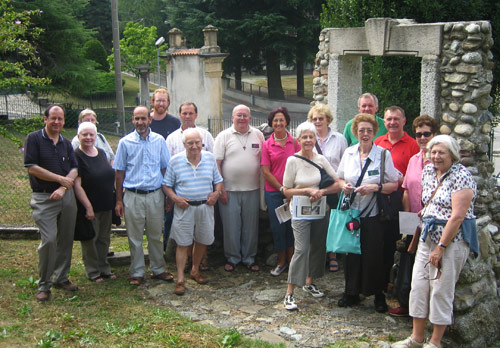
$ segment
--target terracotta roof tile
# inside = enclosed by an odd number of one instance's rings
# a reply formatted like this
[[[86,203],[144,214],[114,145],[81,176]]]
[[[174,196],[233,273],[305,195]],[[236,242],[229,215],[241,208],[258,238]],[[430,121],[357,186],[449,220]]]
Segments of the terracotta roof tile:
[[[199,51],[199,49],[181,49],[179,50],[178,50],[171,54],[174,56],[181,55],[198,55]]]

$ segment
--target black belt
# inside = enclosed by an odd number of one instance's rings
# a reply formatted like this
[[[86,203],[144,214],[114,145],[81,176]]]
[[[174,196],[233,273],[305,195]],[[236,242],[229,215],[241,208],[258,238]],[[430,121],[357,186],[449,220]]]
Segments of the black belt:
[[[193,201],[188,201],[188,204],[194,206],[198,206],[206,203],[208,201],[206,200],[193,200],[195,201],[191,200]]]
[[[55,190],[51,190],[39,189],[33,189],[33,192],[38,193],[48,193],[52,194]]]
[[[131,188],[126,188],[126,190],[139,194],[148,194],[156,191],[160,189],[159,188],[151,190],[143,190]]]

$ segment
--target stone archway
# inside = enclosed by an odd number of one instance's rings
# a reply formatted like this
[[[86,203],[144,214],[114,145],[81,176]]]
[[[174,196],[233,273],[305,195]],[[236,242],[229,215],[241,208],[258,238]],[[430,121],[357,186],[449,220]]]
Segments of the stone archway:
[[[333,127],[342,132],[347,121],[357,114],[357,99],[362,92],[362,56],[415,56],[421,58],[421,114],[428,114],[439,121],[441,133],[455,137],[461,146],[462,163],[467,166],[476,179],[478,188],[475,206],[480,246],[479,258],[470,257],[457,285],[455,301],[455,323],[450,329],[453,339],[464,347],[480,347],[489,345],[500,336],[500,250],[500,197],[491,178],[493,167],[487,155],[489,147],[492,115],[488,110],[492,100],[490,95],[493,63],[490,49],[493,44],[491,25],[488,21],[457,22],[418,24],[414,21],[405,19],[375,18],[366,20],[365,27],[353,28],[327,28],[322,30],[319,39],[320,43],[314,72],[313,89],[315,102],[329,104],[335,117]]]

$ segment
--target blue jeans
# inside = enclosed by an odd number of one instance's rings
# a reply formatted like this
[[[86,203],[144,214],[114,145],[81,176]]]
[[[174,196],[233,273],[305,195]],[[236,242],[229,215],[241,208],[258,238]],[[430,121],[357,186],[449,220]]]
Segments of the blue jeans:
[[[265,191],[265,200],[268,208],[271,231],[272,231],[274,243],[274,250],[277,252],[283,252],[288,248],[294,246],[294,239],[293,230],[291,226],[291,220],[288,221],[282,224],[280,224],[276,215],[275,210],[279,206],[283,205],[283,200],[285,197],[281,192],[277,191]]]

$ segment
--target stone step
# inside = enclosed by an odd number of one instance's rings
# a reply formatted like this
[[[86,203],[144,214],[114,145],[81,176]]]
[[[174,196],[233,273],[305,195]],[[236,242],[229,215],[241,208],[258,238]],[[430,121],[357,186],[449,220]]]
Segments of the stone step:
[[[39,231],[37,227],[18,227],[0,226],[0,239],[13,240],[24,239],[31,240],[35,240],[40,239]],[[117,227],[116,228],[112,228],[112,232],[120,236],[126,236],[126,228]]]
[[[108,261],[112,267],[125,266],[129,266],[130,264],[130,251],[124,251],[120,252],[115,252],[113,256],[108,256],[107,261],[108,259]],[[144,258],[146,265],[149,264],[149,256],[147,250],[144,250]]]

